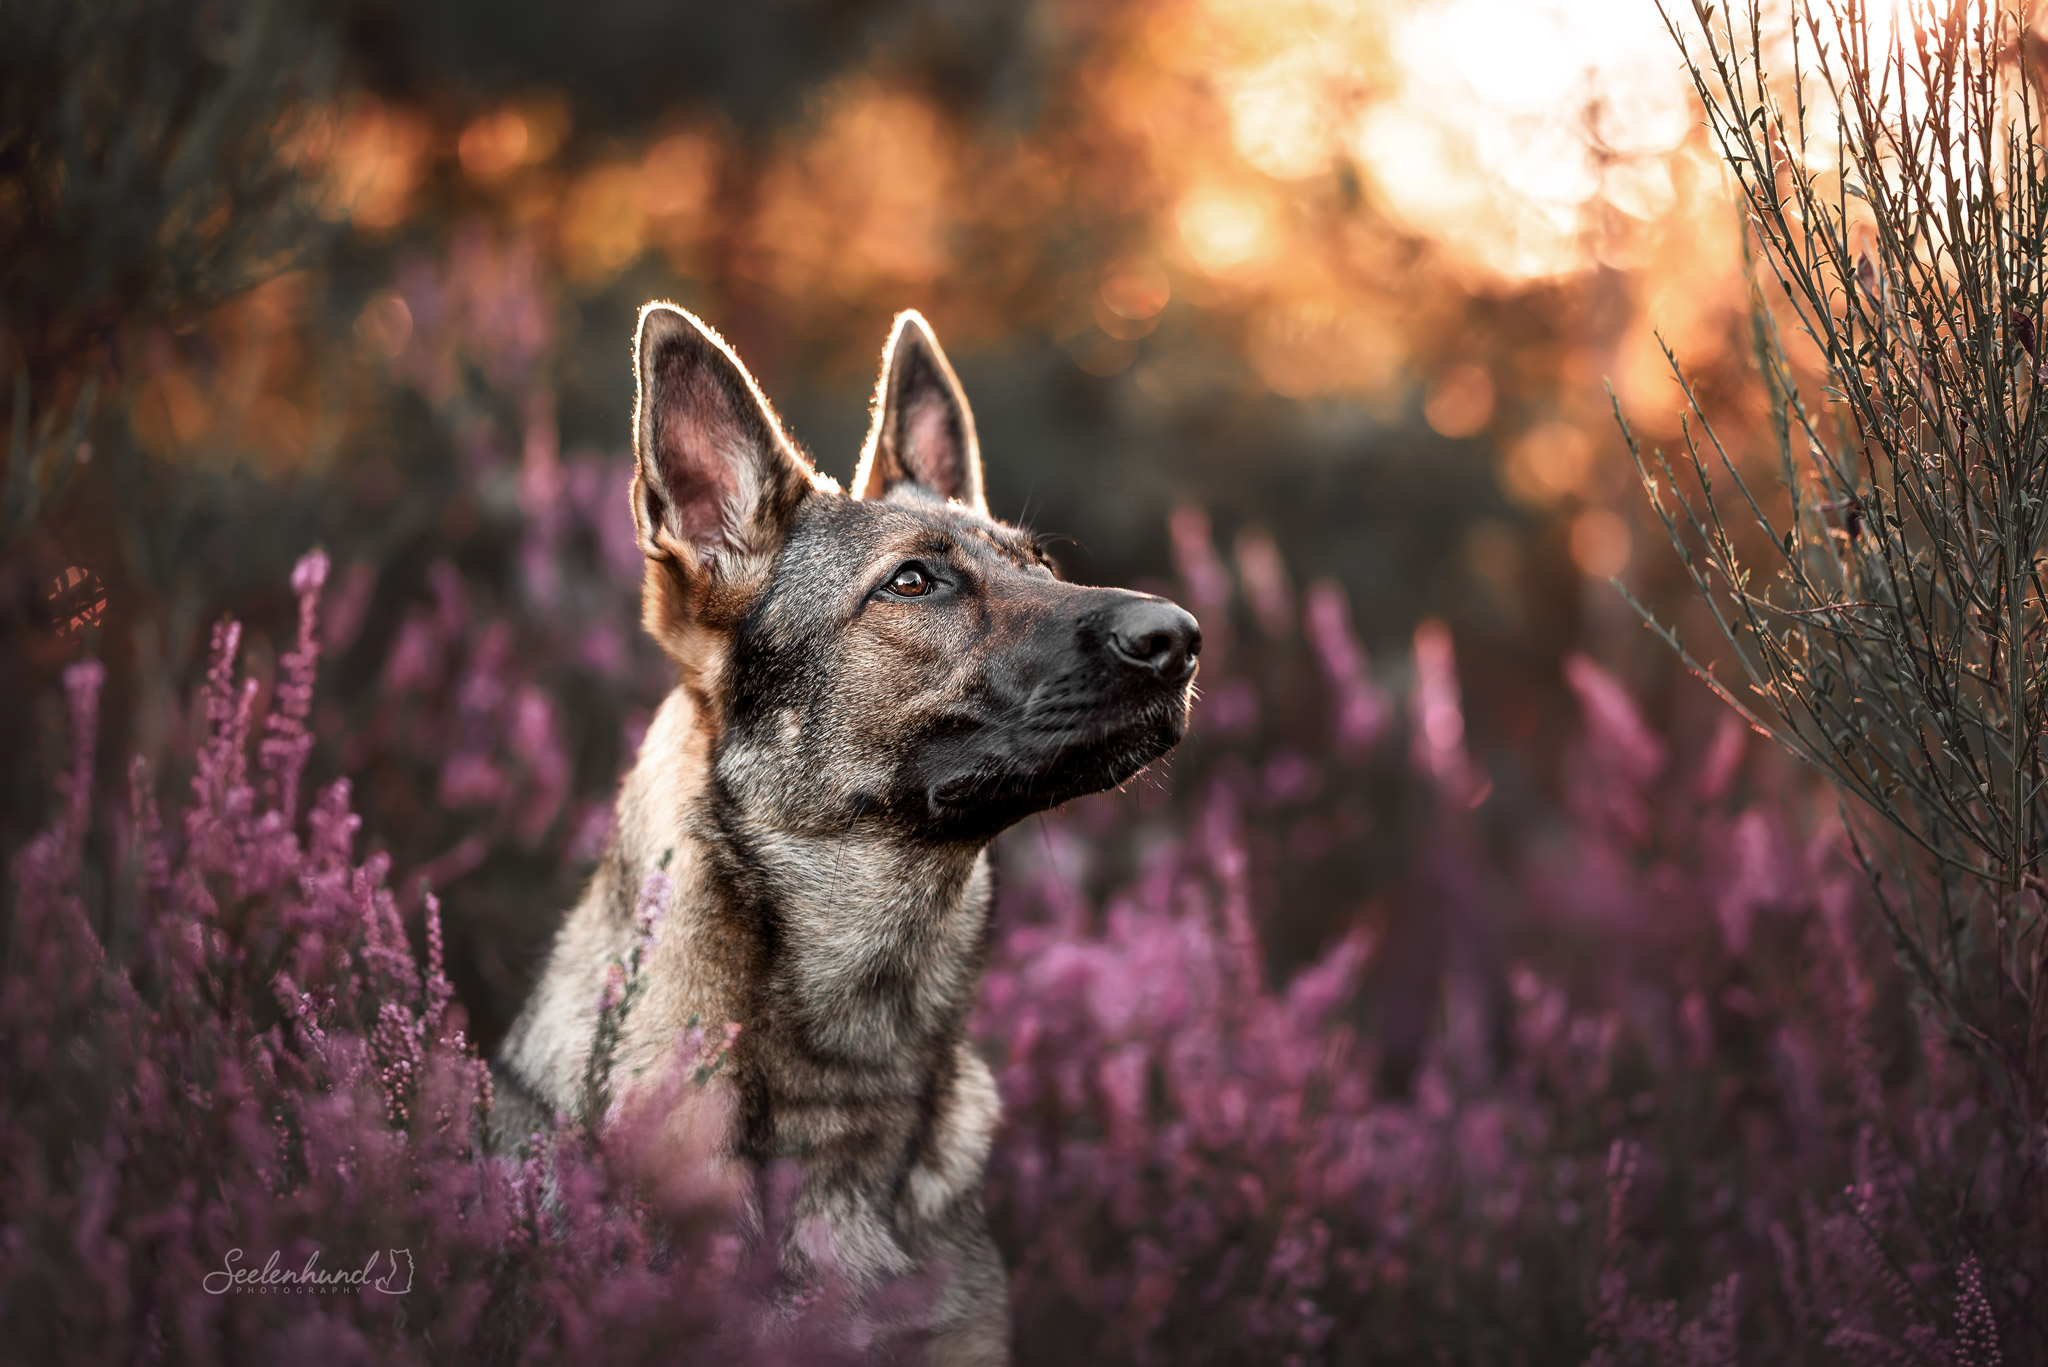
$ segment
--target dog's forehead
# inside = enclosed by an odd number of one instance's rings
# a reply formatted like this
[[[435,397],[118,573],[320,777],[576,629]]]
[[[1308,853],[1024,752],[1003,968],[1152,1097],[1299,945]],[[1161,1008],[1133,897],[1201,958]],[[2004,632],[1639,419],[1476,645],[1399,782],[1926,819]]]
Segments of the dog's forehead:
[[[842,498],[822,500],[824,517],[808,518],[793,543],[801,543],[801,559],[815,569],[832,562],[851,570],[866,568],[873,559],[889,554],[963,554],[992,568],[1002,564],[1023,570],[1046,564],[1031,534],[958,505],[926,498],[891,498],[880,502]]]
[[[851,621],[875,574],[895,558],[940,560],[971,565],[984,580],[1029,574],[1043,578],[1052,568],[1030,534],[954,504],[925,499],[865,501],[838,495],[819,495],[806,499],[775,563],[775,568],[735,641],[743,653],[794,646]]]

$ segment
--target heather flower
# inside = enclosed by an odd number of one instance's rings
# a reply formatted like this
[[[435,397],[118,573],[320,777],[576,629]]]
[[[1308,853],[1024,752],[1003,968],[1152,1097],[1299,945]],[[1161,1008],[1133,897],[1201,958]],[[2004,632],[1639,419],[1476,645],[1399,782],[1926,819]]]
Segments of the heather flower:
[[[317,653],[318,560],[300,567],[301,640],[261,721],[257,769],[250,770],[254,691],[233,676],[238,628],[221,624],[198,712],[205,721],[181,843],[166,838],[144,767],[130,768],[130,832],[110,872],[143,910],[148,932],[113,957],[92,927],[109,882],[88,868],[98,664],[69,671],[73,751],[51,827],[15,859],[0,1024],[11,1058],[0,1080],[0,1298],[16,1350],[40,1358],[271,1356],[280,1351],[421,1359],[430,1340],[464,1342],[482,1357],[546,1358],[587,1353],[598,1338],[634,1356],[692,1341],[713,1361],[837,1361],[844,1331],[803,1315],[767,1329],[768,1284],[757,1260],[691,1213],[726,1209],[727,1195],[675,1185],[657,1213],[611,1172],[625,1158],[572,1132],[545,1142],[523,1166],[505,1165],[479,1149],[489,1076],[456,1023],[437,897],[423,897],[423,965],[388,884],[389,858],[354,854],[358,825],[345,780],[328,785],[299,821],[291,793],[305,760],[302,734]],[[374,1293],[320,1299],[221,1296],[206,1287],[234,1248],[272,1250],[290,1268],[325,1254],[404,1249],[413,1273],[402,1318]],[[724,1066],[732,1028],[688,1054],[684,1077],[697,1083]]]
[[[1326,579],[1311,583],[1307,593],[1305,631],[1337,699],[1336,740],[1346,754],[1361,755],[1379,740],[1389,722],[1389,710],[1381,693],[1372,685],[1367,658],[1353,630],[1348,603],[1341,585]]]
[[[673,894],[673,882],[663,868],[650,873],[644,880],[635,904],[634,923],[637,939],[636,952],[643,957],[652,947],[662,920]]]
[[[1571,800],[1541,841],[1488,835],[1447,631],[1419,633],[1409,697],[1381,693],[1333,586],[1310,586],[1297,622],[1243,638],[1224,669],[1205,657],[1201,729],[1234,696],[1244,722],[1130,796],[1078,802],[1007,839],[976,1031],[1005,1100],[986,1197],[1010,1267],[1021,1361],[1484,1361],[1504,1342],[1546,1342],[1562,1357],[1703,1364],[1833,1340],[1839,1352],[1982,1363],[2008,1352],[1993,1233],[2019,1167],[1986,1124],[1976,1072],[1912,1017],[1907,1067],[1884,1052],[1898,996],[1884,957],[1857,938],[1858,887],[1835,826],[1805,826],[1792,802],[1735,798],[1743,734],[1722,730],[1699,756],[1655,734],[1614,679],[1584,661],[1570,668],[1585,725],[1564,761]],[[890,1296],[857,1308],[830,1286],[787,1295],[769,1251],[789,1235],[788,1173],[743,1174],[717,1162],[736,1023],[698,1022],[616,1098],[610,1068],[675,889],[664,872],[638,890],[629,946],[590,1003],[596,1026],[584,1104],[507,1160],[479,1148],[492,1090],[455,989],[463,931],[444,889],[500,859],[548,853],[537,810],[596,852],[608,817],[566,764],[566,711],[516,646],[529,623],[480,610],[450,564],[393,640],[363,729],[334,736],[334,756],[408,753],[421,795],[476,765],[478,801],[426,859],[398,860],[346,775],[295,793],[328,759],[313,731],[320,584],[302,561],[299,630],[267,707],[235,670],[240,628],[222,622],[197,701],[190,795],[160,814],[149,769],[133,765],[116,840],[93,839],[95,665],[67,676],[74,744],[49,829],[15,857],[0,1026],[11,1052],[0,1082],[0,1305],[29,1347],[96,1357],[369,1353],[407,1360],[454,1341],[489,1359],[698,1355],[729,1363],[834,1360],[886,1335]],[[410,1248],[419,1273],[401,1318],[372,1301],[211,1298],[200,1282],[236,1244],[302,1260],[311,1249]],[[1314,946],[1277,949],[1295,822],[1316,819],[1357,900]],[[1390,781],[1405,803],[1399,864],[1339,864],[1375,827],[1338,812]],[[1186,522],[1187,566],[1228,599],[1229,577]],[[1384,1065],[1402,1047],[1413,1052],[1401,1087]],[[1248,599],[1264,572],[1239,552]]]
[[[1171,514],[1169,529],[1176,568],[1188,591],[1188,606],[1203,624],[1205,658],[1213,664],[1226,659],[1229,640],[1229,607],[1232,595],[1230,576],[1215,548],[1209,515],[1199,508],[1183,507]]]
[[[1464,723],[1450,635],[1441,622],[1427,621],[1417,628],[1414,639],[1416,686],[1410,700],[1415,768],[1431,777],[1453,802],[1467,799],[1477,790],[1464,743]]]
[[[1650,786],[1664,769],[1668,750],[1647,726],[1617,679],[1584,656],[1574,655],[1565,661],[1565,676],[1588,723],[1583,765],[1568,787],[1568,800],[1589,820],[1613,822],[1619,836],[1638,842],[1648,833]]]
[[[1282,641],[1292,635],[1294,624],[1293,596],[1284,561],[1270,533],[1260,529],[1246,529],[1238,535],[1235,545],[1235,557],[1245,597],[1266,637]]]
[[[267,778],[266,795],[281,829],[288,829],[296,816],[300,781],[313,742],[305,724],[311,708],[319,648],[318,598],[328,576],[329,564],[326,554],[316,551],[300,559],[292,574],[291,585],[299,600],[299,627],[297,645],[282,658],[270,711],[265,720],[266,733],[259,747],[260,762]]]

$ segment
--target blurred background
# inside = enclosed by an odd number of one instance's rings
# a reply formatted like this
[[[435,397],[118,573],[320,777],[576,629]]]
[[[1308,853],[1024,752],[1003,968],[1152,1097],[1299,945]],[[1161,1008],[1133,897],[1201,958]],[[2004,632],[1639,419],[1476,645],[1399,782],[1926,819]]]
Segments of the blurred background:
[[[1291,584],[1347,604],[1371,672],[1405,691],[1418,627],[1446,627],[1484,839],[1539,840],[1557,804],[1561,751],[1579,716],[1561,666],[1573,651],[1599,659],[1682,744],[1704,744],[1711,713],[1608,581],[1682,616],[1682,583],[1614,425],[1614,404],[1652,441],[1674,435],[1681,402],[1659,334],[1737,433],[1750,413],[1739,224],[1664,21],[1640,0],[1036,0],[762,0],[746,6],[341,2],[12,6],[0,20],[0,396],[9,453],[0,577],[1,852],[38,826],[63,756],[57,671],[88,654],[111,667],[102,767],[115,776],[131,752],[176,773],[209,624],[229,611],[249,625],[249,667],[264,681],[292,620],[288,567],[314,545],[332,555],[315,779],[346,773],[402,888],[445,888],[462,984],[488,1045],[603,836],[610,791],[667,676],[636,626],[636,564],[626,513],[633,312],[649,297],[676,299],[724,331],[825,472],[850,474],[889,318],[914,306],[934,321],[977,410],[994,512],[1051,534],[1069,575],[1198,598],[1219,652],[1292,612]],[[1326,945],[1399,871],[1403,789],[1363,780],[1356,810],[1326,799],[1321,832],[1277,836],[1264,867],[1279,969]],[[1225,689],[1175,764],[1196,773],[1227,760],[1236,721]]]
[[[1753,738],[1644,629],[1621,588],[1699,645],[1711,636],[1615,423],[1678,444],[1683,394],[1666,347],[1736,462],[1749,465],[1771,412],[1754,366],[1743,231],[1672,34],[1648,0],[12,0],[0,5],[0,1129],[58,1155],[7,1189],[43,1232],[1,1239],[0,1296],[53,1337],[104,1332],[116,1358],[154,1347],[159,1304],[206,1343],[206,1298],[183,1269],[215,1263],[235,1162],[318,1237],[360,1216],[368,1247],[443,1244],[443,1206],[342,1190],[275,1193],[261,1126],[194,1125],[176,1105],[124,1149],[82,1100],[134,1089],[88,1042],[122,1011],[53,1016],[63,925],[148,984],[167,940],[150,906],[241,906],[241,870],[271,859],[221,977],[257,1005],[209,1027],[254,1049],[311,854],[249,833],[295,795],[193,779],[216,622],[242,623],[243,704],[273,755],[290,751],[300,599],[318,610],[312,753],[299,810],[360,815],[358,894],[385,885],[423,956],[433,955],[421,888],[441,897],[449,974],[469,1033],[446,1050],[496,1045],[608,836],[611,800],[672,673],[639,627],[640,562],[626,507],[637,307],[672,298],[709,319],[735,346],[821,468],[850,476],[892,315],[918,307],[936,325],[977,414],[992,508],[1050,537],[1070,577],[1168,593],[1201,617],[1202,674],[1189,739],[1126,789],[1023,823],[999,849],[1003,890],[975,1030],[1005,1096],[990,1218],[1011,1270],[1020,1361],[2000,1362],[2045,1359],[2037,1245],[2010,1216],[2033,1171],[1954,1027],[1917,1005],[1844,841],[1836,803]],[[465,1342],[485,1296],[517,1344],[518,1278],[491,1234],[438,1339]],[[688,1296],[652,1297],[640,1322],[663,1353]],[[118,1196],[77,1176],[77,1154],[114,1154]],[[191,1040],[156,1027],[147,1050],[175,1064]],[[300,1308],[256,1298],[296,1335]]]

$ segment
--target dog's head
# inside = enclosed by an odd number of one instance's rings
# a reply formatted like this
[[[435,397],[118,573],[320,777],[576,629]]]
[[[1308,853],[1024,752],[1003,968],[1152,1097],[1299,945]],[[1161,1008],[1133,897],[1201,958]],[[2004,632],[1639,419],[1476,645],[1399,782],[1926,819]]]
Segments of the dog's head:
[[[645,625],[680,665],[684,683],[718,729],[716,779],[729,796],[779,829],[830,834],[870,819],[938,841],[982,841],[1025,815],[1124,781],[1176,744],[1185,731],[1201,633],[1192,615],[1160,597],[1063,582],[1033,536],[992,518],[985,505],[975,425],[954,373],[921,316],[899,315],[884,353],[871,430],[849,493],[813,469],[791,444],[749,373],[715,332],[680,308],[658,302],[642,309],[636,345],[638,388],[633,516],[647,564]]]

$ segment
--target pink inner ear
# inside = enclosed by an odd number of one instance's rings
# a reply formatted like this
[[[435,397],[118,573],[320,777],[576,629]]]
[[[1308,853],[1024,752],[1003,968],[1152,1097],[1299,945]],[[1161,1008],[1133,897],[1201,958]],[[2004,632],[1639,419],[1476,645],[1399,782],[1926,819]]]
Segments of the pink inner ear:
[[[947,498],[964,498],[960,453],[955,449],[954,435],[946,404],[937,398],[926,398],[914,404],[907,417],[904,432],[904,464],[915,481]]]
[[[669,521],[672,529],[707,554],[724,548],[729,539],[728,510],[737,500],[742,476],[737,464],[744,459],[743,439],[729,408],[729,399],[715,379],[701,372],[677,380],[667,393],[660,435],[661,476],[669,494]]]

